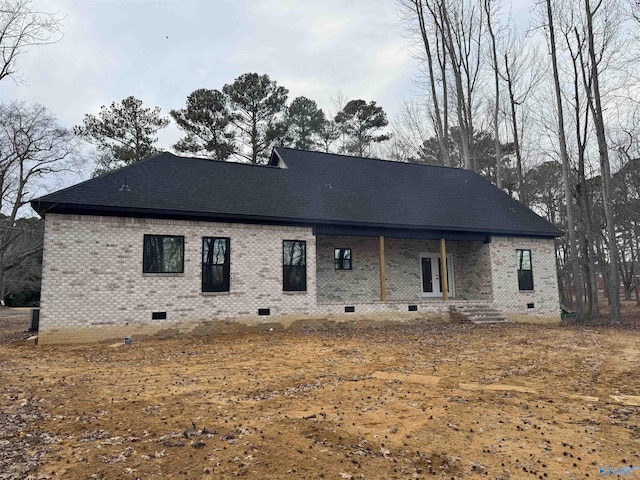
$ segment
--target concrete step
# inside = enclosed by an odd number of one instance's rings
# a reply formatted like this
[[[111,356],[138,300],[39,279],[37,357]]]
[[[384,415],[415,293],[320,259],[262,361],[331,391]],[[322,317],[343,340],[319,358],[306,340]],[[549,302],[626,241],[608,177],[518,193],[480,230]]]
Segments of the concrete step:
[[[469,319],[472,322],[477,324],[482,323],[503,323],[508,322],[504,316],[494,315],[491,316],[470,316]]]
[[[483,324],[506,323],[507,320],[503,314],[498,310],[487,305],[464,305],[454,307],[452,312],[458,320],[469,322],[476,324]]]
[[[496,309],[487,305],[479,305],[475,306],[472,306],[456,307],[456,309],[462,312],[483,312],[487,311],[490,312],[494,312],[497,310]]]
[[[500,312],[494,309],[467,309],[463,310],[459,310],[459,312],[464,314],[467,315],[480,315],[489,314],[500,313]]]

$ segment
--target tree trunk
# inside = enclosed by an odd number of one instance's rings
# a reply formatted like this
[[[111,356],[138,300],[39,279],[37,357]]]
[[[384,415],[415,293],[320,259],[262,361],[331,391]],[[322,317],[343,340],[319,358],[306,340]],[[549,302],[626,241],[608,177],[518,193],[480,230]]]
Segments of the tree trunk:
[[[604,254],[603,241],[602,236],[603,235],[599,234],[595,243],[596,247],[596,252],[598,263],[600,266],[600,274],[602,278],[604,291],[607,292],[607,299],[610,305],[609,288],[609,277],[610,271],[605,268],[606,264],[606,260]]]
[[[609,247],[610,265],[610,275],[609,294],[611,306],[610,311],[610,322],[615,324],[620,322],[620,283],[618,279],[618,258],[616,237],[610,185],[611,177],[607,143],[602,110],[597,60],[594,43],[593,20],[593,12],[590,6],[590,0],[584,0],[587,25],[589,52],[591,63],[591,76],[593,88],[593,99],[590,103],[596,129],[601,169],[601,178],[602,198],[604,209]]]
[[[445,165],[449,167],[454,167],[449,150],[449,137],[450,133],[449,126],[449,114],[448,110],[449,104],[448,89],[448,85],[446,73],[447,67],[447,55],[444,35],[440,35],[442,48],[442,59],[440,63],[443,97],[442,96],[443,110],[443,133],[444,143],[446,146],[446,152]]]
[[[446,105],[447,101],[446,94],[446,76],[442,75],[443,91],[443,105],[445,118],[445,122],[443,122],[438,99],[436,85],[436,80],[433,65],[433,55],[431,49],[431,45],[425,23],[422,0],[412,0],[418,18],[420,31],[423,44],[427,58],[427,63],[434,115],[435,131],[442,157],[446,166],[451,167],[452,165],[448,147],[448,127],[445,126],[446,122]],[[446,70],[443,66],[441,70]],[[435,35],[438,37],[437,30]]]
[[[469,131],[469,120],[471,113],[467,111],[467,96],[471,94],[468,92],[465,96],[461,67],[461,59],[458,57],[462,54],[456,50],[451,23],[444,1],[441,5],[443,23],[443,35],[446,41],[445,43],[451,60],[451,65],[454,76],[456,91],[456,98],[458,125],[460,134],[460,138],[465,169],[475,170],[472,157],[470,141],[469,140],[474,133]]]
[[[593,228],[591,223],[589,222],[587,234],[588,252],[589,252],[588,263],[591,292],[590,298],[592,302],[590,309],[590,315],[596,317],[600,316],[599,301],[599,291],[597,281],[597,273],[595,264],[596,262],[596,254],[594,250],[594,241]],[[588,216],[590,216],[590,209],[587,205]]]
[[[564,279],[563,272],[561,256],[562,250],[557,238],[554,243],[555,243],[555,251],[556,273],[559,290],[560,301],[561,305],[568,305],[567,299],[568,300],[567,296],[566,283]]]
[[[501,146],[499,136],[499,122],[500,100],[499,75],[499,66],[498,61],[496,39],[491,18],[492,14],[490,4],[491,0],[484,0],[484,5],[487,16],[487,22],[488,30],[491,40],[492,58],[494,74],[494,83],[495,99],[493,116],[494,138],[494,146],[496,161],[496,186],[502,190],[502,176],[501,153]]]
[[[3,251],[1,255],[0,253],[0,304],[1,306],[5,306],[5,278],[4,257],[4,253]]]
[[[633,223],[634,241],[634,245],[633,249],[634,255],[633,257],[634,261],[634,265],[637,260],[640,259],[640,247],[638,243],[638,226],[634,221]],[[634,276],[634,284],[636,296],[636,305],[640,307],[640,299],[638,281],[638,272]]]
[[[631,246],[630,238],[628,237],[625,239],[623,238],[622,248],[619,250],[620,254],[619,273],[622,280],[624,291],[625,300],[631,300],[631,285],[633,277],[633,259],[630,266],[628,261],[627,263],[627,258],[625,244],[626,243]]]
[[[588,99],[591,94],[591,84],[586,73],[586,68],[581,49],[581,40],[578,30],[574,28],[577,51],[575,51],[571,41],[570,31],[566,31],[564,35],[567,46],[570,49],[573,71],[574,117],[578,164],[578,183],[576,187],[576,195],[579,217],[577,227],[583,254],[583,268],[586,286],[585,293],[585,300],[588,306],[587,315],[597,314],[598,309],[597,302],[597,290],[593,285],[594,278],[592,274],[593,260],[591,253],[592,243],[591,234],[591,211],[589,207],[590,200],[585,171],[585,154],[589,130],[589,108],[584,110],[584,122],[582,121],[581,94],[580,81],[581,79]]]
[[[257,119],[255,113],[252,116],[252,122],[251,141],[252,149],[251,156],[251,160],[252,164],[258,164],[258,136]]]
[[[567,151],[562,99],[557,62],[557,57],[551,0],[546,0],[546,5],[550,42],[552,64],[556,101],[558,112],[558,132],[562,162],[563,180],[564,186],[567,220],[569,233],[570,249],[573,277],[575,287],[576,307],[576,321],[580,323],[584,322],[583,292],[577,245],[569,169],[569,159]]]
[[[516,113],[516,103],[515,98],[507,54],[505,54],[505,66],[509,96],[513,132],[514,146],[516,157],[517,165],[518,193],[520,202],[529,207],[529,204],[524,183],[524,179],[518,129]]]

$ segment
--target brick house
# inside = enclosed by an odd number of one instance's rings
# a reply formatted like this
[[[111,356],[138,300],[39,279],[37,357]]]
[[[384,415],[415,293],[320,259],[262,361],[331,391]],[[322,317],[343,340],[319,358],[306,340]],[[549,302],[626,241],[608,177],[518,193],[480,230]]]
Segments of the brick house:
[[[562,232],[476,174],[466,170],[344,156],[275,147],[267,167],[183,157],[162,153],[131,166],[31,201],[33,208],[45,218],[45,234],[39,339],[41,343],[84,342],[136,336],[214,333],[249,328],[319,328],[345,323],[383,323],[447,319],[457,312],[479,306],[494,309],[508,318],[557,319],[560,313],[553,240]]]

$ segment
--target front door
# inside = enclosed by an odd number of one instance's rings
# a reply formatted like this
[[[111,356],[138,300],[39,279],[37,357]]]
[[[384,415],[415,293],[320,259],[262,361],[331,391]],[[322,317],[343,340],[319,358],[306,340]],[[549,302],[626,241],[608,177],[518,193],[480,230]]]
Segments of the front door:
[[[440,275],[441,267],[441,258],[439,254],[422,254],[420,258],[421,264],[422,295],[428,297],[442,297],[442,280]],[[455,297],[455,286],[453,274],[453,260],[451,255],[447,255],[448,290],[449,297]]]

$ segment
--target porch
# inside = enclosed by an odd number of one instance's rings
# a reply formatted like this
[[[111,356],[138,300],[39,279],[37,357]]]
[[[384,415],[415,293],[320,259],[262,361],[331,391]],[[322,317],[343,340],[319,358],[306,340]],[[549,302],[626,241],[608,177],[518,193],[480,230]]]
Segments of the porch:
[[[394,310],[401,308],[406,312],[411,306],[425,310],[448,310],[450,306],[469,304],[489,304],[493,301],[492,294],[491,261],[489,244],[486,239],[469,239],[460,234],[456,234],[460,239],[401,238],[378,236],[332,235],[316,235],[316,291],[318,305],[353,306],[361,310],[367,305],[379,312],[383,304]]]

